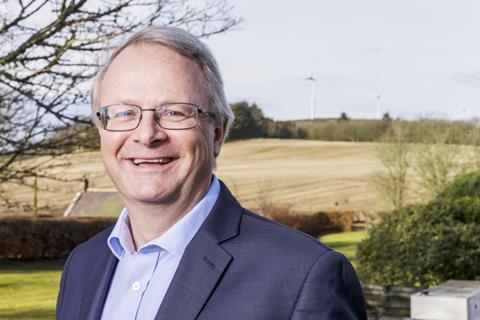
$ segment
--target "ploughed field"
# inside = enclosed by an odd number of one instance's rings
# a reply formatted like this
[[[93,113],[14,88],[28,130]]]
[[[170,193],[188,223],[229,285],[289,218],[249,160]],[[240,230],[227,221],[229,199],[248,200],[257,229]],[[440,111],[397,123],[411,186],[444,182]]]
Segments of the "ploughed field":
[[[304,213],[310,213],[322,210],[350,210],[371,212],[388,209],[388,204],[382,201],[371,184],[371,175],[382,167],[375,155],[375,143],[341,142],[329,142],[305,140],[254,139],[226,143],[217,162],[217,175],[222,179],[245,207],[255,209],[271,203],[275,206],[289,206],[292,210]],[[63,162],[63,166],[52,169],[43,169],[63,180],[79,179],[84,175],[89,179],[89,188],[114,188],[104,171],[99,152],[84,152],[69,155],[52,161]],[[61,214],[77,192],[82,190],[82,181],[56,181],[38,178],[38,196],[39,214]],[[0,213],[24,213],[33,203],[33,191],[30,187],[4,186],[1,192],[13,203],[19,203],[20,207],[0,207]],[[52,163],[43,158],[31,160],[44,163],[39,167],[44,167]]]

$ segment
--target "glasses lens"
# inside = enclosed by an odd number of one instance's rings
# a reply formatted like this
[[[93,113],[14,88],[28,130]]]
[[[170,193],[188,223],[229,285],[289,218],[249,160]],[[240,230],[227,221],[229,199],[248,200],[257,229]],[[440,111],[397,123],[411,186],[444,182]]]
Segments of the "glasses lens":
[[[160,126],[166,129],[186,129],[193,128],[197,125],[198,119],[198,109],[196,106],[188,104],[171,104],[160,107],[156,109],[156,116],[159,120]]]
[[[100,119],[103,125],[106,130],[118,131],[122,131],[131,130],[137,127],[141,116],[141,111],[140,107],[136,106],[128,105],[122,105],[113,105],[101,108],[99,114],[100,112]]]

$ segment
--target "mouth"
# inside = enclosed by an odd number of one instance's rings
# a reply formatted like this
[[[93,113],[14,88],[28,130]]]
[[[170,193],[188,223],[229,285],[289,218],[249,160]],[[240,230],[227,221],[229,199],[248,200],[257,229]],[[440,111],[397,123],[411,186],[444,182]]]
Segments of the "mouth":
[[[138,158],[133,158],[129,159],[131,163],[132,163],[137,166],[150,165],[165,165],[171,162],[176,159],[169,157],[163,157],[161,158],[148,159]]]

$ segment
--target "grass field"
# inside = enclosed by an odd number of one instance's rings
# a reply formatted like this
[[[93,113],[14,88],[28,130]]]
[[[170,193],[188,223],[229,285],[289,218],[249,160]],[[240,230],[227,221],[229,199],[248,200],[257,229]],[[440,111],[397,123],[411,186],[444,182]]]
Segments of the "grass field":
[[[51,261],[19,262],[0,261],[0,320],[13,319],[54,319],[55,315],[55,305],[61,272],[64,260],[55,260]]]
[[[348,232],[338,233],[327,235],[320,238],[321,241],[330,247],[342,253],[355,265],[355,256],[358,243],[367,237],[368,233],[365,231],[354,231]]]
[[[64,261],[62,260],[54,260],[50,261],[26,262],[16,262],[0,261],[0,320],[12,319],[33,320],[47,320],[54,319],[56,298],[58,290],[61,273]],[[357,243],[366,236],[366,232],[361,231],[359,232],[347,232],[328,235],[321,238],[322,241],[331,247],[343,253],[350,259],[354,257]]]
[[[266,201],[281,205],[291,206],[293,210],[306,213],[324,210],[353,210],[374,211],[386,209],[386,203],[382,202],[370,184],[370,175],[382,167],[375,156],[375,143],[327,142],[302,140],[255,139],[226,143],[218,160],[217,174],[229,187],[243,205],[249,208],[255,208]],[[79,179],[85,174],[90,180],[89,188],[113,188],[112,184],[104,172],[99,153],[95,152],[72,154],[64,158],[70,165],[55,169],[55,174],[63,179]],[[62,213],[76,193],[82,189],[81,181],[63,182],[39,179],[39,197],[40,213]],[[20,202],[27,206],[33,203],[33,193],[31,189],[5,186],[4,194],[11,200]],[[0,207],[0,213],[11,213],[15,210]],[[17,212],[25,211],[21,207]]]

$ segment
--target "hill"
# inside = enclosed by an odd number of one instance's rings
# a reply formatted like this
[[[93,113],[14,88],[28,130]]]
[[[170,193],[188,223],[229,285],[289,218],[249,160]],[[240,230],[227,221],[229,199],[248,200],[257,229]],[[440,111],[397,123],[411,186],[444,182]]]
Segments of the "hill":
[[[218,176],[225,181],[244,206],[251,208],[261,206],[262,202],[267,201],[280,206],[292,206],[293,210],[303,212],[313,212],[321,210],[383,210],[385,205],[380,204],[376,194],[369,184],[369,175],[381,167],[375,156],[375,143],[327,142],[319,141],[297,140],[258,139],[246,141],[240,141],[227,144],[218,162]]]
[[[323,210],[354,210],[375,211],[387,209],[386,204],[382,203],[369,182],[370,175],[381,167],[375,156],[375,143],[343,142],[331,142],[303,140],[253,139],[226,143],[218,160],[217,174],[229,187],[243,205],[249,208],[256,208],[267,202],[272,203],[277,206],[288,206],[296,211],[308,213]],[[55,169],[58,176],[64,179],[80,179],[84,174],[89,178],[89,188],[113,188],[112,184],[104,172],[99,152],[85,152],[66,155],[63,159],[71,164],[67,167]],[[81,191],[82,185],[81,181],[63,182],[39,179],[39,213],[48,213],[61,214],[74,196],[76,192]],[[3,194],[9,199],[22,203],[25,208],[32,204],[33,194],[31,188],[8,188]],[[0,207],[0,213],[22,212],[24,209]]]

